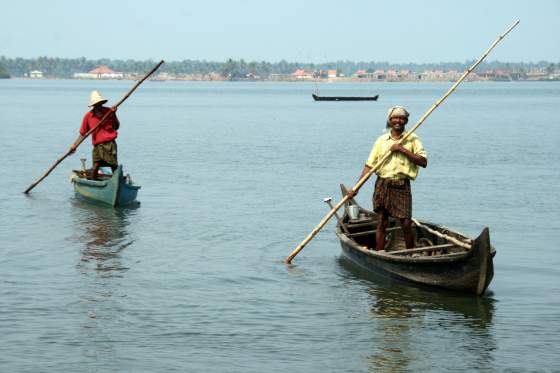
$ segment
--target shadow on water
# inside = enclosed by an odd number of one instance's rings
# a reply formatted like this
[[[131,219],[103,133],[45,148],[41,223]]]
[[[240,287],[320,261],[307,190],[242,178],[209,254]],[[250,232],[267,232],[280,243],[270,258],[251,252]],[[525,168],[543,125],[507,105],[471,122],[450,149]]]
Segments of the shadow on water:
[[[339,274],[343,279],[362,282],[367,281],[367,291],[370,304],[370,313],[373,320],[372,333],[376,339],[376,347],[373,353],[366,358],[370,371],[395,372],[416,370],[424,367],[418,362],[424,360],[428,364],[436,359],[456,360],[460,355],[462,359],[469,356],[472,367],[477,370],[491,369],[496,342],[492,334],[492,323],[495,302],[490,291],[482,297],[426,287],[421,287],[391,279],[356,266],[342,255],[337,261],[340,270]],[[453,344],[458,344],[458,350],[448,356],[441,351],[434,352],[433,348],[446,350],[454,348]]]

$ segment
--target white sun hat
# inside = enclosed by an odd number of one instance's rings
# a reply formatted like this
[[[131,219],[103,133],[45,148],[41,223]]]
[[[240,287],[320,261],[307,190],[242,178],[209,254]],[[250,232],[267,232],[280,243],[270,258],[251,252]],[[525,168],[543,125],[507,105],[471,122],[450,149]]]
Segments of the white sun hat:
[[[103,98],[99,92],[100,91],[94,90],[93,90],[90,95],[90,101],[88,106],[91,107],[92,107],[97,104],[103,104],[107,102],[108,100]]]

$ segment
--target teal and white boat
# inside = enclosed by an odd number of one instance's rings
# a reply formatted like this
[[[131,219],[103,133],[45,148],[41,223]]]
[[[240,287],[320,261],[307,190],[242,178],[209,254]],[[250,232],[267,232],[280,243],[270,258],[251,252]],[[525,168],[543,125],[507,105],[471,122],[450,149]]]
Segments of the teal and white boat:
[[[99,174],[100,180],[93,180],[86,178],[90,170],[81,170],[83,171],[74,170],[71,177],[71,181],[74,185],[74,189],[77,195],[84,198],[117,207],[124,206],[137,203],[136,198],[140,186],[133,183],[129,175],[123,176],[122,165],[119,165],[113,174]]]

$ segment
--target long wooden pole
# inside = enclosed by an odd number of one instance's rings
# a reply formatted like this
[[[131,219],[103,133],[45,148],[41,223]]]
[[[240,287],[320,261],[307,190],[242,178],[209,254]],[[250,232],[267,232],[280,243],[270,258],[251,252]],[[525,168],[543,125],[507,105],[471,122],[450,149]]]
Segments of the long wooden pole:
[[[519,19],[494,41],[494,42],[474,64],[464,72],[457,82],[438,100],[400,140],[398,143],[401,143],[420,126],[426,119],[456,88],[485,58],[500,41],[514,28],[519,24]],[[290,264],[293,259],[315,236],[329,220],[337,210],[341,208],[350,198],[347,194],[320,222],[312,231],[292,252],[284,261],[286,264]],[[381,166],[390,156],[392,152],[390,149],[357,183],[352,189],[357,192],[361,187]]]
[[[25,190],[24,193],[27,194],[37,185],[44,179],[66,158],[73,153],[71,150],[69,150],[61,157],[49,168],[47,172],[38,179]],[[113,107],[116,108],[122,104],[139,86],[141,84],[159,68],[164,62],[162,59],[146,76],[136,83],[133,88]],[[108,111],[101,119],[98,124],[89,130],[76,144],[76,148],[92,133],[109,118],[109,116],[113,114],[113,111]]]

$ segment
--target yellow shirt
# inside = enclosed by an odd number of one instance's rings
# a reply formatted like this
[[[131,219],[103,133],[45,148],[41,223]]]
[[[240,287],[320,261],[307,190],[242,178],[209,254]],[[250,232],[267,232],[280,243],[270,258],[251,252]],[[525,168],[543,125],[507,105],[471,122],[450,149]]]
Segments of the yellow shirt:
[[[406,156],[399,152],[393,152],[383,164],[376,172],[381,178],[399,179],[403,179],[407,178],[413,180],[417,177],[419,167],[415,164]],[[366,165],[373,168],[382,157],[389,151],[390,147],[399,140],[391,138],[390,131],[377,139],[369,155]],[[427,159],[427,154],[419,138],[416,134],[412,133],[401,145],[413,153],[421,156]],[[405,131],[402,136],[407,133]]]

